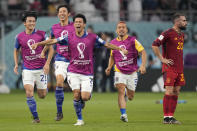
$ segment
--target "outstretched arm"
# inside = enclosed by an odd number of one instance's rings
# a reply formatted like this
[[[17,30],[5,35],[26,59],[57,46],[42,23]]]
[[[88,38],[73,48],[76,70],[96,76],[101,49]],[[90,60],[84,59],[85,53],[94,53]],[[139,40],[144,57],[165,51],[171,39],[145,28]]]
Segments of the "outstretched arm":
[[[13,53],[14,55],[14,62],[15,64],[14,69],[14,73],[18,75],[18,60],[19,50],[15,48]]]
[[[48,39],[34,44],[30,47],[33,47],[31,48],[35,50],[37,47],[37,46],[44,45],[51,45],[57,43],[59,41],[56,39]]]
[[[110,75],[110,72],[114,64],[114,59],[112,55],[110,55],[109,59],[108,66],[105,71],[106,75]]]
[[[122,51],[125,56],[126,54],[127,56],[128,52],[126,49],[122,48],[119,47],[108,42],[106,42],[106,44],[104,46],[113,50],[117,50]]]

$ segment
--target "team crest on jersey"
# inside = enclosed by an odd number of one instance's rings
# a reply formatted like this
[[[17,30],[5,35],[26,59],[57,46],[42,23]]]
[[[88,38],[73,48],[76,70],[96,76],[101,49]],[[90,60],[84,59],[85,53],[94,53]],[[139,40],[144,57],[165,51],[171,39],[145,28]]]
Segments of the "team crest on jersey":
[[[126,60],[127,58],[127,57],[122,51],[118,51],[120,52],[122,56],[122,60]],[[125,45],[121,45],[118,47],[125,49],[126,49],[126,46]]]
[[[171,81],[172,80],[168,77],[166,80],[166,83],[170,83]]]
[[[61,33],[61,37],[64,38],[68,37],[68,31],[67,30],[63,30]]]
[[[30,53],[33,54],[35,54],[35,50],[32,49],[31,45],[35,44],[35,40],[31,39],[30,38],[27,42],[27,44],[31,51]]]
[[[164,36],[162,35],[161,34],[158,38],[159,40],[163,40]]]
[[[79,57],[80,59],[84,59],[84,53],[83,53],[85,49],[85,43],[78,43],[77,45],[77,49],[79,53]]]
[[[178,40],[177,36],[176,38],[175,36],[174,40]]]

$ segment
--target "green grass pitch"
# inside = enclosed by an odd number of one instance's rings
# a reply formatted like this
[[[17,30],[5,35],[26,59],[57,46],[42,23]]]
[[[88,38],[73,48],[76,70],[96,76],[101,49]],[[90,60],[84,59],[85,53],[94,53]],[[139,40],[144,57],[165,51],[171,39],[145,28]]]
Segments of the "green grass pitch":
[[[117,93],[93,93],[93,97],[90,101],[86,103],[86,107],[83,111],[83,116],[85,123],[85,125],[81,127],[76,127],[72,125],[76,122],[76,117],[73,106],[72,97],[72,93],[65,93],[65,98],[63,106],[64,118],[62,121],[58,122],[54,121],[54,118],[56,114],[56,109],[54,93],[50,92],[45,99],[39,99],[35,93],[35,95],[39,116],[42,123],[36,124],[32,124],[31,114],[26,103],[26,99],[24,91],[15,91],[17,90],[11,92],[11,94],[0,94],[0,131],[166,131],[170,130],[177,131],[197,131],[197,96],[196,92],[181,92],[179,99],[183,99],[188,102],[185,104],[178,104],[177,111],[176,109],[175,117],[182,122],[182,125],[166,125],[162,124],[163,115],[162,110],[162,104],[155,104],[155,101],[163,98],[163,93],[143,93],[137,92],[133,101],[127,102],[127,111],[129,122],[124,124],[120,119],[120,113],[117,102]]]

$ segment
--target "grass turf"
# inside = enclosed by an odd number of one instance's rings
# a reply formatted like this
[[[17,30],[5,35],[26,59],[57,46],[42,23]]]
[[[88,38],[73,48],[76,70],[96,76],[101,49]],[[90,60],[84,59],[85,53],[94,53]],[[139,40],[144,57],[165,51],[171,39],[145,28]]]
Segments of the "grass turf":
[[[120,119],[120,113],[117,102],[117,93],[93,93],[93,97],[90,101],[86,103],[86,107],[83,111],[83,116],[85,123],[85,125],[81,127],[76,127],[72,125],[76,122],[76,117],[73,106],[72,97],[72,93],[65,93],[64,103],[63,105],[64,119],[58,122],[54,121],[56,113],[56,109],[54,93],[50,92],[45,99],[39,99],[35,93],[35,97],[37,102],[37,108],[41,123],[37,124],[32,124],[31,114],[26,103],[26,99],[24,91],[19,90],[11,91],[11,94],[0,94],[0,131],[159,131],[173,130],[176,131],[195,131],[197,127],[197,96],[196,92],[181,92],[179,99],[183,99],[188,102],[185,104],[178,104],[177,111],[176,109],[175,117],[182,122],[182,125],[166,125],[162,124],[163,115],[162,110],[162,104],[155,104],[155,101],[163,98],[163,93],[141,93],[137,92],[133,101],[127,102],[127,111],[129,122],[124,124]]]

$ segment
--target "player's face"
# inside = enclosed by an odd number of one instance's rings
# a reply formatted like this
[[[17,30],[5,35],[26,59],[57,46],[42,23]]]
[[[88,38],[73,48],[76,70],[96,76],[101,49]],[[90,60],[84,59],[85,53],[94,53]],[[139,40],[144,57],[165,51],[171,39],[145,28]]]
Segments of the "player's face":
[[[58,17],[60,20],[61,21],[68,19],[68,18],[70,14],[70,12],[69,14],[67,8],[63,7],[59,9],[58,13]]]
[[[178,24],[180,29],[182,30],[186,30],[187,22],[186,18],[184,17],[186,16],[180,16],[179,20],[179,24]]]
[[[82,18],[76,18],[74,22],[74,26],[76,31],[78,32],[82,32],[84,29],[86,24],[84,22]]]
[[[117,30],[116,31],[118,35],[118,36],[122,37],[126,35],[128,31],[127,28],[126,24],[124,23],[119,23],[117,26]]]
[[[27,17],[25,22],[24,23],[24,27],[25,25],[26,29],[30,30],[34,30],[35,29],[36,21],[35,17]]]

